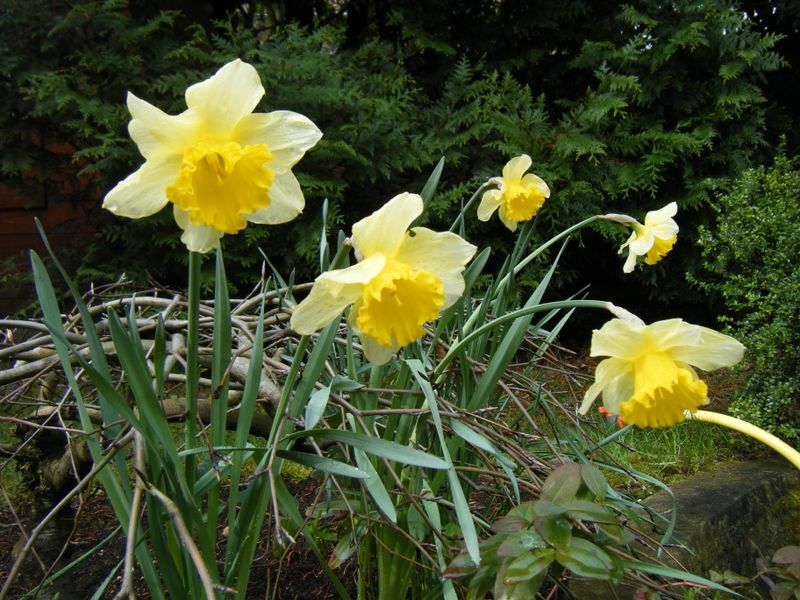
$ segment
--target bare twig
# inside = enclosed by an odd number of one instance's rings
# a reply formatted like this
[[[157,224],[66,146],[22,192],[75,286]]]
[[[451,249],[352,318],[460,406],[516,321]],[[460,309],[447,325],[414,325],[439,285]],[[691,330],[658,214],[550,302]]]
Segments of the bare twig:
[[[31,532],[25,544],[12,567],[0,593],[0,600],[5,599],[25,559],[30,552],[36,540],[46,526],[72,499],[76,495],[89,485],[99,472],[113,459],[117,451],[132,440],[134,434],[130,431],[113,443],[111,449],[73,489],[64,496],[39,523]]]
[[[206,599],[213,600],[216,598],[213,582],[199,550],[195,543],[182,518],[178,508],[171,499],[158,489],[146,482],[146,491],[156,497],[164,506],[169,513],[176,527],[178,534],[194,564],[203,586]]]
[[[135,595],[133,587],[133,577],[135,562],[135,551],[139,516],[141,508],[142,497],[145,490],[145,486],[141,478],[137,478],[132,500],[127,535],[123,572],[123,579],[119,591],[113,600],[121,600],[125,598],[135,600]],[[140,433],[137,430],[134,434],[134,461],[136,469],[140,472],[144,472],[145,468],[144,457],[144,444]]]

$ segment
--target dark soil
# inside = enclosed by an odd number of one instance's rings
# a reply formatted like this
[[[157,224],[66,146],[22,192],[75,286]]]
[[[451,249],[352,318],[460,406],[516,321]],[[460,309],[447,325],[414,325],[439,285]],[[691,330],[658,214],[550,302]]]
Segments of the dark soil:
[[[247,596],[248,599],[280,599],[327,600],[339,597],[301,535],[286,552],[273,552],[270,526],[266,518],[260,542],[255,554]],[[58,579],[53,586],[42,590],[39,598],[51,598],[56,592],[60,592],[60,600],[83,600],[91,597],[124,556],[126,538],[119,532],[92,556]],[[86,498],[81,507],[75,506],[78,512],[66,551],[53,570],[55,572],[94,547],[112,533],[116,525],[116,519],[104,496],[99,493]],[[5,504],[0,512],[0,524],[3,533],[0,537],[0,583],[5,581],[13,564],[12,551],[20,537],[20,531],[12,512]],[[8,598],[17,600],[35,589],[42,576],[42,571],[36,567],[34,575],[24,582],[19,577]],[[301,504],[301,510],[313,499],[317,482],[310,480],[294,491]],[[123,577],[118,571],[100,598],[112,599],[118,591]],[[346,563],[337,574],[349,589],[356,569],[352,563]],[[14,506],[17,515],[27,527],[32,527],[30,511],[24,506]],[[135,588],[136,598],[145,599],[150,597],[142,579],[137,579]]]

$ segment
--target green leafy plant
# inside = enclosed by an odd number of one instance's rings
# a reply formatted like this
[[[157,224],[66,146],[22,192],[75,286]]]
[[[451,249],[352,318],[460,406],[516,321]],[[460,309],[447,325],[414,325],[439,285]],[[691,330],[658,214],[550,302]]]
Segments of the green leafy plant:
[[[792,598],[797,598],[800,593],[800,546],[786,546],[777,550],[772,557],[770,568],[760,576],[765,580],[769,588],[771,597],[775,600],[788,600]],[[775,582],[774,577],[780,580]]]
[[[723,2],[593,6],[571,3],[539,13],[506,14],[510,7],[481,8],[482,23],[517,23],[517,37],[563,49],[556,53],[532,46],[525,63],[503,42],[494,39],[483,61],[466,53],[464,36],[474,25],[436,29],[437,10],[394,9],[388,29],[371,29],[356,41],[344,26],[357,12],[323,9],[325,26],[307,30],[278,21],[266,28],[236,12],[229,21],[188,25],[181,13],[129,11],[121,0],[77,4],[62,15],[44,0],[11,3],[0,12],[0,26],[20,43],[9,44],[7,105],[15,108],[3,115],[0,163],[11,181],[24,186],[22,171],[52,172],[58,158],[24,132],[41,131],[50,140],[69,142],[75,149],[73,166],[91,183],[63,200],[97,198],[140,161],[132,145],[120,135],[128,119],[122,104],[126,89],[175,113],[186,85],[208,74],[213,67],[238,56],[254,64],[268,87],[264,108],[287,107],[310,116],[326,133],[321,143],[303,164],[299,174],[310,207],[328,197],[328,226],[338,226],[358,219],[395,191],[398,181],[410,189],[424,185],[426,167],[445,154],[451,163],[426,218],[435,225],[452,223],[469,193],[512,155],[527,153],[561,200],[540,218],[533,240],[541,243],[557,233],[564,222],[574,222],[603,208],[640,215],[657,198],[662,205],[673,199],[698,222],[709,219],[710,191],[755,162],[769,147],[763,76],[786,68],[777,50],[782,36],[758,30],[753,21]],[[99,213],[90,211],[101,233],[78,270],[79,280],[110,281],[125,269],[134,279],[179,283],[185,261],[166,214],[124,224]],[[296,268],[301,279],[312,276],[319,212],[309,209],[305,219],[270,232],[254,229],[225,242],[229,282],[242,291],[256,284],[257,249],[283,248],[280,257],[268,252],[282,273]],[[641,279],[660,300],[687,298],[682,273],[694,270],[697,258],[691,244],[679,244],[673,257]],[[555,285],[569,293],[580,271],[580,252],[570,247],[561,258],[562,275]],[[611,266],[612,257],[596,268],[595,289],[617,293],[628,284]],[[495,248],[511,249],[497,226],[467,224],[467,230],[481,233]],[[545,260],[532,265],[531,283],[546,272]],[[613,228],[596,226],[601,235],[618,239]],[[691,221],[682,222],[685,239],[693,237]],[[582,237],[585,244],[601,243],[594,234]],[[202,275],[210,283],[211,268]]]
[[[720,321],[748,347],[747,364],[741,367],[741,376],[731,409],[734,413],[790,440],[800,440],[800,415],[797,411],[796,399],[800,389],[800,374],[797,348],[800,343],[796,326],[800,313],[796,300],[800,290],[800,237],[794,225],[800,217],[798,194],[800,190],[800,171],[797,160],[779,154],[772,165],[747,170],[736,181],[730,190],[719,198],[716,224],[704,230],[701,239],[705,267],[711,276],[698,283],[701,287],[719,295],[726,310]]]
[[[498,598],[533,598],[542,586],[552,565],[556,563],[579,576],[616,582],[621,581],[623,569],[614,555],[603,549],[605,545],[628,545],[635,537],[621,525],[619,515],[611,508],[615,503],[606,504],[608,485],[604,476],[595,466],[568,463],[555,469],[544,482],[538,500],[521,503],[491,525],[494,535],[481,543],[482,564],[470,581],[467,598],[482,598],[490,591]],[[466,553],[461,553],[444,573],[453,578],[475,569]]]

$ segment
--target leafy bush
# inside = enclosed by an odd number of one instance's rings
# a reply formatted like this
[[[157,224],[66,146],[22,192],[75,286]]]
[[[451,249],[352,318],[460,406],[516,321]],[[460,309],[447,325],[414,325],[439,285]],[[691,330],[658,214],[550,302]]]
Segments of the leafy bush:
[[[312,276],[319,219],[316,207],[323,198],[330,199],[329,226],[353,223],[399,191],[420,191],[430,166],[446,155],[448,166],[429,214],[435,225],[449,225],[476,185],[495,175],[510,156],[526,153],[534,157],[534,169],[554,190],[554,201],[539,215],[534,244],[550,237],[564,224],[593,213],[613,211],[639,215],[675,199],[681,207],[682,238],[670,259],[639,277],[663,301],[687,298],[682,274],[697,261],[691,242],[694,222],[707,218],[710,190],[757,161],[770,147],[765,124],[770,109],[763,94],[764,74],[784,69],[786,61],[774,50],[782,36],[761,31],[723,0],[706,3],[641,1],[632,6],[570,4],[544,20],[538,12],[504,16],[505,4],[484,8],[489,23],[518,22],[523,42],[530,45],[524,60],[508,60],[507,52],[488,39],[483,60],[463,41],[447,37],[470,28],[432,29],[437,11],[393,11],[392,27],[353,40],[345,27],[352,11],[328,14],[323,26],[307,30],[280,21],[268,25],[236,13],[231,20],[205,24],[190,23],[177,11],[145,15],[123,0],[76,3],[66,10],[47,0],[12,1],[0,9],[0,33],[8,40],[7,85],[0,92],[12,110],[0,117],[0,169],[12,178],[31,165],[47,173],[54,158],[24,135],[32,129],[74,145],[83,176],[90,175],[100,236],[84,259],[81,280],[114,280],[122,269],[141,281],[148,274],[170,285],[184,282],[183,253],[169,212],[139,222],[121,221],[98,209],[101,196],[142,161],[124,132],[129,117],[122,102],[127,89],[173,114],[181,109],[183,90],[237,56],[256,66],[268,93],[259,110],[290,109],[309,116],[326,135],[300,165],[298,175],[309,203],[305,218],[281,228],[249,228],[243,235],[223,240],[230,276],[241,292],[258,278],[253,268],[261,248],[281,261],[276,268],[285,273],[296,267],[298,280]],[[594,294],[621,301],[630,294],[616,257],[598,258],[587,275],[582,254],[569,248],[562,260],[562,290],[590,277]],[[466,228],[496,248],[510,244],[501,225],[466,222]],[[612,227],[599,227],[602,236],[617,236]],[[596,233],[581,240],[597,244]]]
[[[742,379],[731,408],[735,414],[790,440],[800,441],[800,330],[797,325],[800,320],[800,233],[797,226],[800,219],[800,160],[779,154],[771,166],[747,170],[738,178],[730,191],[719,199],[716,224],[711,229],[703,229],[701,238],[704,266],[713,276],[701,286],[720,294],[728,313],[721,318],[728,330],[747,346],[746,365],[739,367]]]

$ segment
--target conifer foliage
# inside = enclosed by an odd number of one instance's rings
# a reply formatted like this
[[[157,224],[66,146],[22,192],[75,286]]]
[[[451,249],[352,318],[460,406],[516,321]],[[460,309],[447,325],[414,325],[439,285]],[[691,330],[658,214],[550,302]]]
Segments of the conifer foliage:
[[[330,199],[329,225],[345,226],[367,214],[398,191],[420,189],[432,165],[445,155],[448,164],[432,209],[443,222],[449,222],[467,197],[513,155],[531,154],[536,171],[551,184],[554,200],[539,217],[538,235],[549,236],[557,225],[596,212],[618,211],[641,215],[654,206],[676,200],[685,216],[684,237],[671,260],[643,277],[658,278],[663,299],[685,294],[683,274],[698,262],[691,243],[694,222],[707,221],[713,192],[770,153],[773,142],[767,125],[774,112],[786,117],[786,109],[768,100],[764,77],[789,66],[777,50],[783,38],[752,20],[743,9],[719,0],[709,2],[640,0],[626,5],[601,2],[528,3],[437,0],[418,11],[413,3],[299,3],[288,13],[276,4],[244,3],[224,21],[190,21],[183,12],[157,10],[159,4],[107,0],[66,5],[50,0],[13,0],[0,7],[0,25],[5,55],[3,101],[12,109],[0,116],[0,168],[11,185],[27,170],[43,173],[54,167],[42,139],[67,141],[77,149],[73,158],[93,183],[83,196],[96,197],[142,160],[124,133],[128,118],[123,102],[126,90],[177,113],[184,88],[236,56],[255,64],[268,91],[260,109],[288,108],[310,116],[326,136],[302,164],[298,175],[308,197],[305,219],[276,231],[255,228],[225,243],[233,281],[244,283],[259,257],[257,250],[286,239],[294,240],[293,248],[280,248],[287,265],[299,267],[298,276],[311,276],[320,201]],[[181,281],[182,251],[167,214],[143,222],[125,223],[102,216],[97,201],[97,220],[107,219],[81,273],[88,279],[109,279],[136,263],[162,281]],[[500,227],[467,223],[495,245],[509,243]],[[594,269],[619,286],[629,282],[617,273],[615,255]],[[566,257],[564,282],[574,281],[580,266]]]

